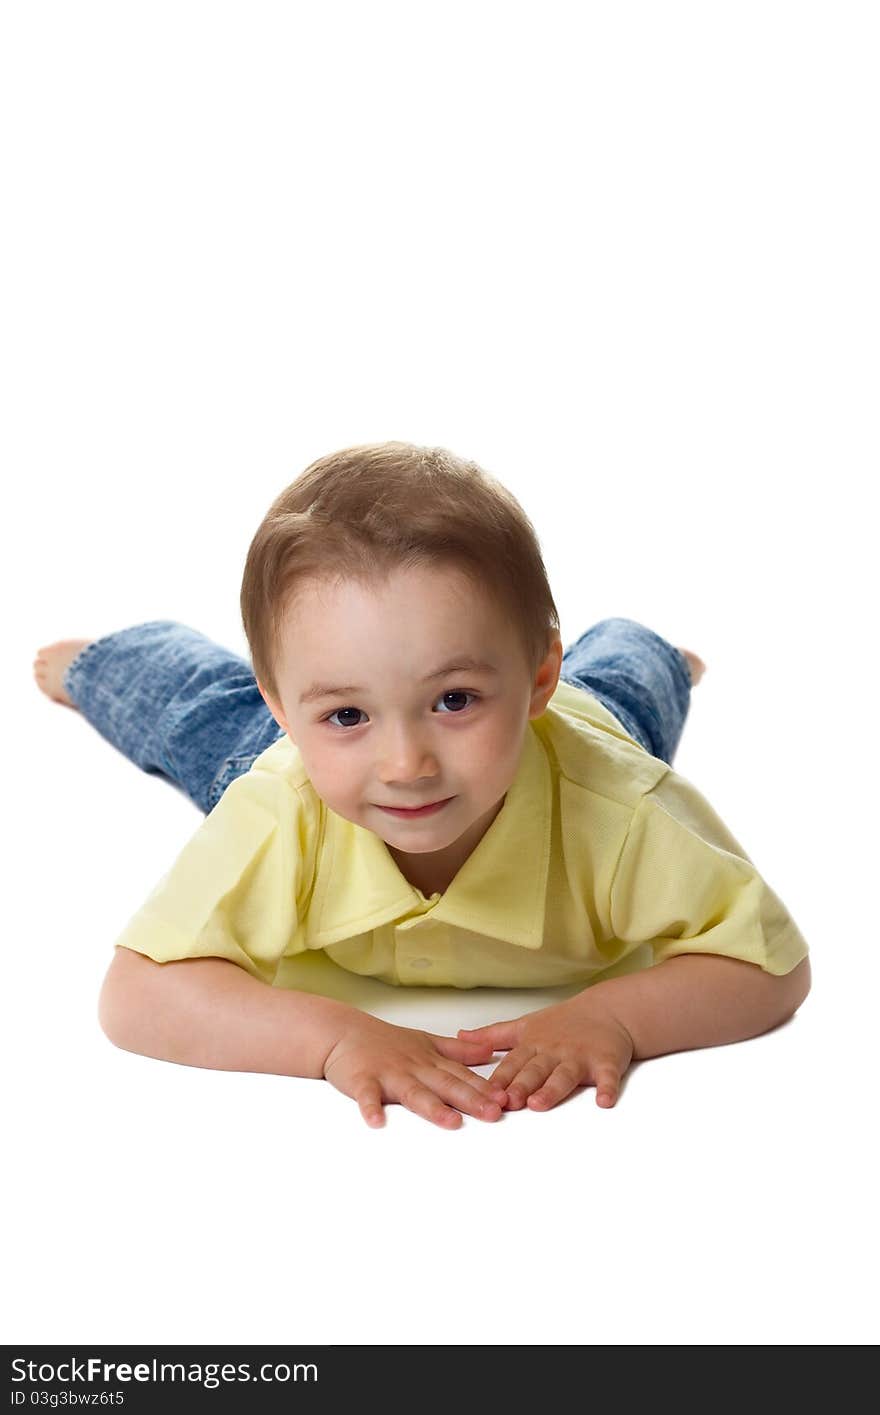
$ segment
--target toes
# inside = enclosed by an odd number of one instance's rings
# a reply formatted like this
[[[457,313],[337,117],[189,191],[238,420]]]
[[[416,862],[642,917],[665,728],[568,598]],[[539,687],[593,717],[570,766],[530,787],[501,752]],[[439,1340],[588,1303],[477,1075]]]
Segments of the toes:
[[[706,669],[705,663],[698,655],[680,646],[679,652],[684,656],[687,661],[692,684],[694,686],[699,683]]]

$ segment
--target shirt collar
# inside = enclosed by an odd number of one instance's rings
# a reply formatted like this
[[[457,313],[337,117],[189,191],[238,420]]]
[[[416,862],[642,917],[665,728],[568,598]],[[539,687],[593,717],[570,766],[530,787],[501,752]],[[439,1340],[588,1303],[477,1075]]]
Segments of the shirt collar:
[[[325,826],[312,897],[305,925],[307,947],[321,948],[388,923],[424,914],[458,928],[531,949],[542,947],[551,840],[552,779],[544,745],[529,721],[518,767],[500,812],[440,898],[432,902],[406,880],[381,837],[322,806]]]

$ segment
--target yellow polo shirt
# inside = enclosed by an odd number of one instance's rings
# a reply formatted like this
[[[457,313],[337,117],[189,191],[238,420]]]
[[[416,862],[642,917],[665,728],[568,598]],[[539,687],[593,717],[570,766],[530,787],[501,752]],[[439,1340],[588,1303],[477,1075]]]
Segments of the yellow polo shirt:
[[[500,812],[444,893],[427,896],[406,880],[380,837],[329,810],[311,785],[298,750],[286,735],[257,757],[248,773],[234,780],[115,942],[159,961],[208,956],[230,959],[270,985],[285,987],[285,960],[320,949],[342,968],[395,985],[536,988],[589,983],[687,953],[717,954],[748,961],[777,976],[789,972],[808,954],[808,946],[790,915],[704,797],[683,777],[636,743],[613,716],[586,691],[560,682],[545,712],[528,724],[519,766]]]

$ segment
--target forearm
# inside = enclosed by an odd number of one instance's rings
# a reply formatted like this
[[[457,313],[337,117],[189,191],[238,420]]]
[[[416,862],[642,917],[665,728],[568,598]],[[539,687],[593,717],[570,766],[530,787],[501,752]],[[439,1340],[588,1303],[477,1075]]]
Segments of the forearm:
[[[635,1059],[644,1059],[676,1051],[723,1045],[761,1035],[791,1016],[810,989],[810,965],[807,957],[788,976],[773,976],[750,962],[705,954],[678,955],[652,968],[592,985],[582,995],[585,1005],[605,1005],[632,1036]]]
[[[324,1061],[356,1009],[328,997],[272,987],[256,979],[235,964],[218,958],[188,959],[159,964],[131,950],[119,947],[106,977],[99,1002],[99,1023],[116,1046],[144,1055],[198,1067],[322,1078]]]

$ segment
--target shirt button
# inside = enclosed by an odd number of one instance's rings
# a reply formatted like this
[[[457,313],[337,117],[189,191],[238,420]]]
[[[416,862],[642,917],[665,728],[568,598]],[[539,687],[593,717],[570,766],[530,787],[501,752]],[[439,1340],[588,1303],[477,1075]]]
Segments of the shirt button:
[[[411,966],[414,968],[426,968],[432,966],[432,960],[425,958],[415,958],[411,960]]]

